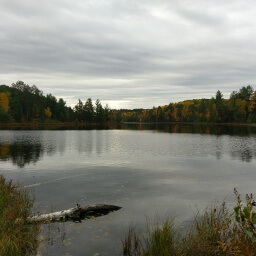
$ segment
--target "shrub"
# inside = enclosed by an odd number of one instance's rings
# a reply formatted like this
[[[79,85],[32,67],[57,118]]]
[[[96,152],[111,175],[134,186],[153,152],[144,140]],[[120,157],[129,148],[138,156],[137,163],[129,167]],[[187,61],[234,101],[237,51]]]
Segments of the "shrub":
[[[21,255],[27,255],[31,254],[36,251],[38,244],[39,223],[35,223],[31,224],[27,223],[27,217],[31,215],[31,210],[33,206],[33,201],[27,191],[26,191],[19,186],[13,184],[12,181],[8,181],[0,174],[0,255],[10,256]]]
[[[255,203],[252,195],[246,195],[246,205],[243,204],[239,193],[235,190],[235,195],[237,200],[237,204],[233,211],[228,209],[225,202],[211,205],[204,210],[203,215],[198,211],[194,219],[194,223],[185,235],[181,235],[181,231],[174,227],[174,218],[169,218],[160,225],[151,226],[144,237],[135,228],[131,228],[124,238],[123,245],[123,255],[130,256],[193,256],[202,255],[206,256],[225,255],[237,255],[250,256],[255,255],[256,247],[256,229],[254,225],[256,222],[256,214],[253,209]]]

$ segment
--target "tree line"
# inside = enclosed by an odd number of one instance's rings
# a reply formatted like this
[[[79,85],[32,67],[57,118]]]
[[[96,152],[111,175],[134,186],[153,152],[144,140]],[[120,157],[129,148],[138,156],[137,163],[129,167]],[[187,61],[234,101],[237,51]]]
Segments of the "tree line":
[[[187,100],[162,106],[154,107],[151,109],[118,109],[120,110],[110,109],[107,104],[104,108],[98,98],[94,105],[92,99],[88,98],[84,103],[79,99],[77,104],[72,108],[67,106],[65,101],[61,98],[57,100],[57,98],[51,94],[44,95],[35,85],[31,86],[21,81],[18,81],[10,86],[0,85],[0,122],[34,122],[32,121],[44,122],[48,120],[53,120],[63,122],[95,122],[99,123],[108,122],[149,122],[153,123],[164,122],[200,122],[223,123],[241,122],[246,123],[256,122],[256,92],[250,85],[243,87],[238,91],[233,91],[228,99],[224,99],[222,93],[218,90],[212,99],[199,99]]]
[[[121,111],[121,120],[125,122],[197,122],[226,123],[238,122],[239,123],[251,123],[256,122],[256,92],[249,84],[247,87],[243,87],[238,91],[233,91],[231,94],[229,99],[224,99],[222,93],[218,90],[215,95],[216,96],[209,99],[199,99],[187,100],[180,102],[162,106],[154,107],[150,109],[125,110]]]
[[[110,110],[108,106],[102,107],[100,100],[96,100],[95,106],[94,106],[90,97],[84,104],[79,98],[78,104],[73,108],[67,106],[65,101],[61,98],[58,99],[50,93],[44,96],[42,91],[41,91],[34,85],[30,86],[22,81],[18,81],[10,86],[0,85],[0,122],[4,123],[13,121],[14,122],[34,122],[32,121],[44,122],[48,120],[53,120],[63,122],[87,121],[88,122],[104,122],[109,121],[108,117]]]

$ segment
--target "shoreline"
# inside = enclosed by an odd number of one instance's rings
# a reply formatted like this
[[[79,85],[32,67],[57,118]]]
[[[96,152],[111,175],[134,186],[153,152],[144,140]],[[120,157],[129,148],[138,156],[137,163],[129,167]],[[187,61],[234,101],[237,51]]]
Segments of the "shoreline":
[[[184,124],[202,125],[230,125],[239,126],[237,125],[246,126],[256,126],[256,123],[219,123],[201,122],[148,122],[150,123],[144,122],[124,122],[121,124],[133,124],[154,125],[160,124],[162,125],[166,124],[167,125]]]
[[[35,129],[46,128],[44,129],[51,128],[61,128],[70,127],[79,128],[83,127],[100,126],[104,127],[105,126],[122,125],[121,123],[93,123],[81,122],[77,123],[73,122],[47,122],[43,123],[39,122],[25,122],[21,123],[14,122],[10,123],[0,123],[0,129],[4,128],[11,129],[16,129],[14,128],[21,129]]]
[[[52,121],[54,122],[25,122],[19,123],[15,122],[7,123],[0,123],[0,129],[6,128],[7,129],[44,129],[65,128],[70,127],[74,128],[99,127],[103,127],[114,128],[114,126],[121,125],[204,125],[225,126],[250,126],[255,127],[256,123],[218,123],[196,122],[156,122],[158,123],[152,122],[147,123],[145,122],[126,122],[118,123],[114,122],[100,123],[77,122],[58,122]]]

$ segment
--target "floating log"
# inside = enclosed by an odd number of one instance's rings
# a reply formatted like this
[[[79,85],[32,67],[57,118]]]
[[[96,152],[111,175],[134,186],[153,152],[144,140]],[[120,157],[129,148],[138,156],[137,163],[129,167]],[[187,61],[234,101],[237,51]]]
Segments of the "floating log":
[[[66,210],[64,210],[47,214],[43,214],[34,216],[27,219],[28,222],[60,222],[64,222],[70,220],[77,221],[81,222],[82,219],[88,219],[92,217],[97,217],[108,214],[109,213],[121,209],[121,207],[113,205],[102,204],[98,204],[81,207],[78,203],[76,207]]]

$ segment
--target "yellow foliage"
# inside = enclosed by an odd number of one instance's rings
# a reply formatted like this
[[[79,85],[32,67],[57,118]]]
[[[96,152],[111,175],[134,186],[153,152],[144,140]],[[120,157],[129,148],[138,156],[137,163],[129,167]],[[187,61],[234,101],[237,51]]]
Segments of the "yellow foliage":
[[[49,107],[48,106],[45,110],[45,114],[49,119],[52,115],[51,111]]]
[[[248,107],[249,111],[250,112],[254,112],[252,111],[256,110],[256,91],[255,91],[251,100],[251,101],[249,105],[249,109]]]
[[[178,130],[179,126],[178,125],[174,125],[172,128],[172,133],[178,133],[178,132],[179,128]]]
[[[10,92],[7,96],[7,93],[2,92],[1,94],[0,92],[0,106],[3,107],[4,111],[7,112],[8,112],[9,108],[9,100],[8,95],[10,95]]]
[[[210,112],[208,108],[206,111],[206,121],[210,121]]]

